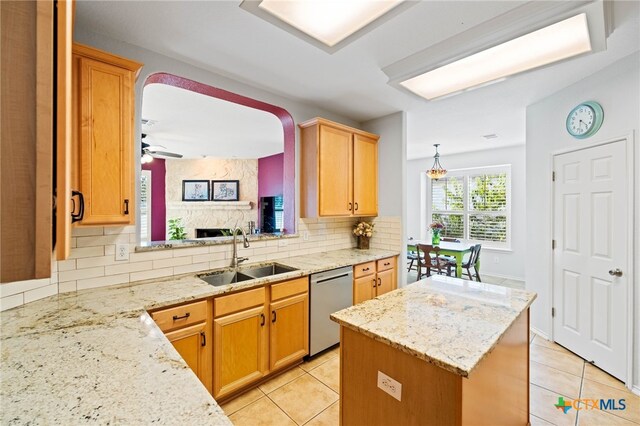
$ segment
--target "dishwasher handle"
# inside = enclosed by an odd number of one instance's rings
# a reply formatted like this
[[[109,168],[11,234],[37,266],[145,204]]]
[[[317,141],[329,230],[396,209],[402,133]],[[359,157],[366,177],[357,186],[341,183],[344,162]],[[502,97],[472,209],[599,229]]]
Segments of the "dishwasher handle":
[[[318,280],[313,282],[314,284],[318,284],[337,279],[350,276],[350,274],[348,273],[343,273],[345,274],[337,275],[333,276]]]

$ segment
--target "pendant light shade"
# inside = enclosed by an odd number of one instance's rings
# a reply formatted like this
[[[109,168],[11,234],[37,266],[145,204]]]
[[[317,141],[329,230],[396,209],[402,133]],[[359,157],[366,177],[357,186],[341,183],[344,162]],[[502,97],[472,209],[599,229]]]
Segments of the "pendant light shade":
[[[448,171],[442,167],[439,160],[440,156],[438,150],[439,144],[434,144],[436,151],[434,158],[434,163],[430,170],[427,171],[427,175],[433,180],[437,180],[445,176]]]

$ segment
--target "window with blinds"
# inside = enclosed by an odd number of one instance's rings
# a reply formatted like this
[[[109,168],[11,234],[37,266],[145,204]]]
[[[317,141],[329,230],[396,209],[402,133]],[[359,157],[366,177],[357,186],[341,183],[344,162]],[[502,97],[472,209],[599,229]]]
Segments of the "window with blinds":
[[[447,177],[436,181],[431,180],[431,222],[440,222],[445,226],[442,236],[473,241],[490,243],[488,246],[505,247],[509,244],[510,178],[510,166],[497,166],[480,169],[469,169],[450,172]]]

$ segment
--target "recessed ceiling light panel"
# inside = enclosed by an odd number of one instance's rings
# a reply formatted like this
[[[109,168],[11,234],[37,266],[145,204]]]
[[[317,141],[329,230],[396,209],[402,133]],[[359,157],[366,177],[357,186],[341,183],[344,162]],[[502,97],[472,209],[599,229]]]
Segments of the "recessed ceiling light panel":
[[[243,0],[240,7],[305,40],[330,53],[334,52],[369,30],[413,5],[419,3],[413,0]]]
[[[575,16],[450,63],[399,83],[404,87],[420,96],[430,100],[486,84],[499,79],[591,51],[591,45],[586,14],[582,13]]]

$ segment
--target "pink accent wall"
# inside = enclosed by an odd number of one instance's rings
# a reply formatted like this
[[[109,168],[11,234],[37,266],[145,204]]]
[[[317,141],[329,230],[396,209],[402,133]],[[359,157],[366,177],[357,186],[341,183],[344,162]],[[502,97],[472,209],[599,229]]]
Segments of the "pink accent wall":
[[[189,90],[242,105],[268,112],[276,116],[282,123],[284,135],[283,178],[284,227],[284,233],[294,233],[296,225],[295,200],[295,128],[292,116],[284,109],[277,106],[221,89],[171,74],[162,72],[150,75],[145,81],[145,86],[149,84],[164,84]]]
[[[258,159],[258,198],[269,196],[279,196],[283,195],[284,162],[284,153],[282,153]]]
[[[142,170],[147,170],[151,171],[151,192],[152,200],[151,208],[152,212],[151,219],[151,241],[161,241],[166,239],[166,220],[165,185],[165,177],[166,173],[165,160],[156,158],[150,163],[142,164]]]

